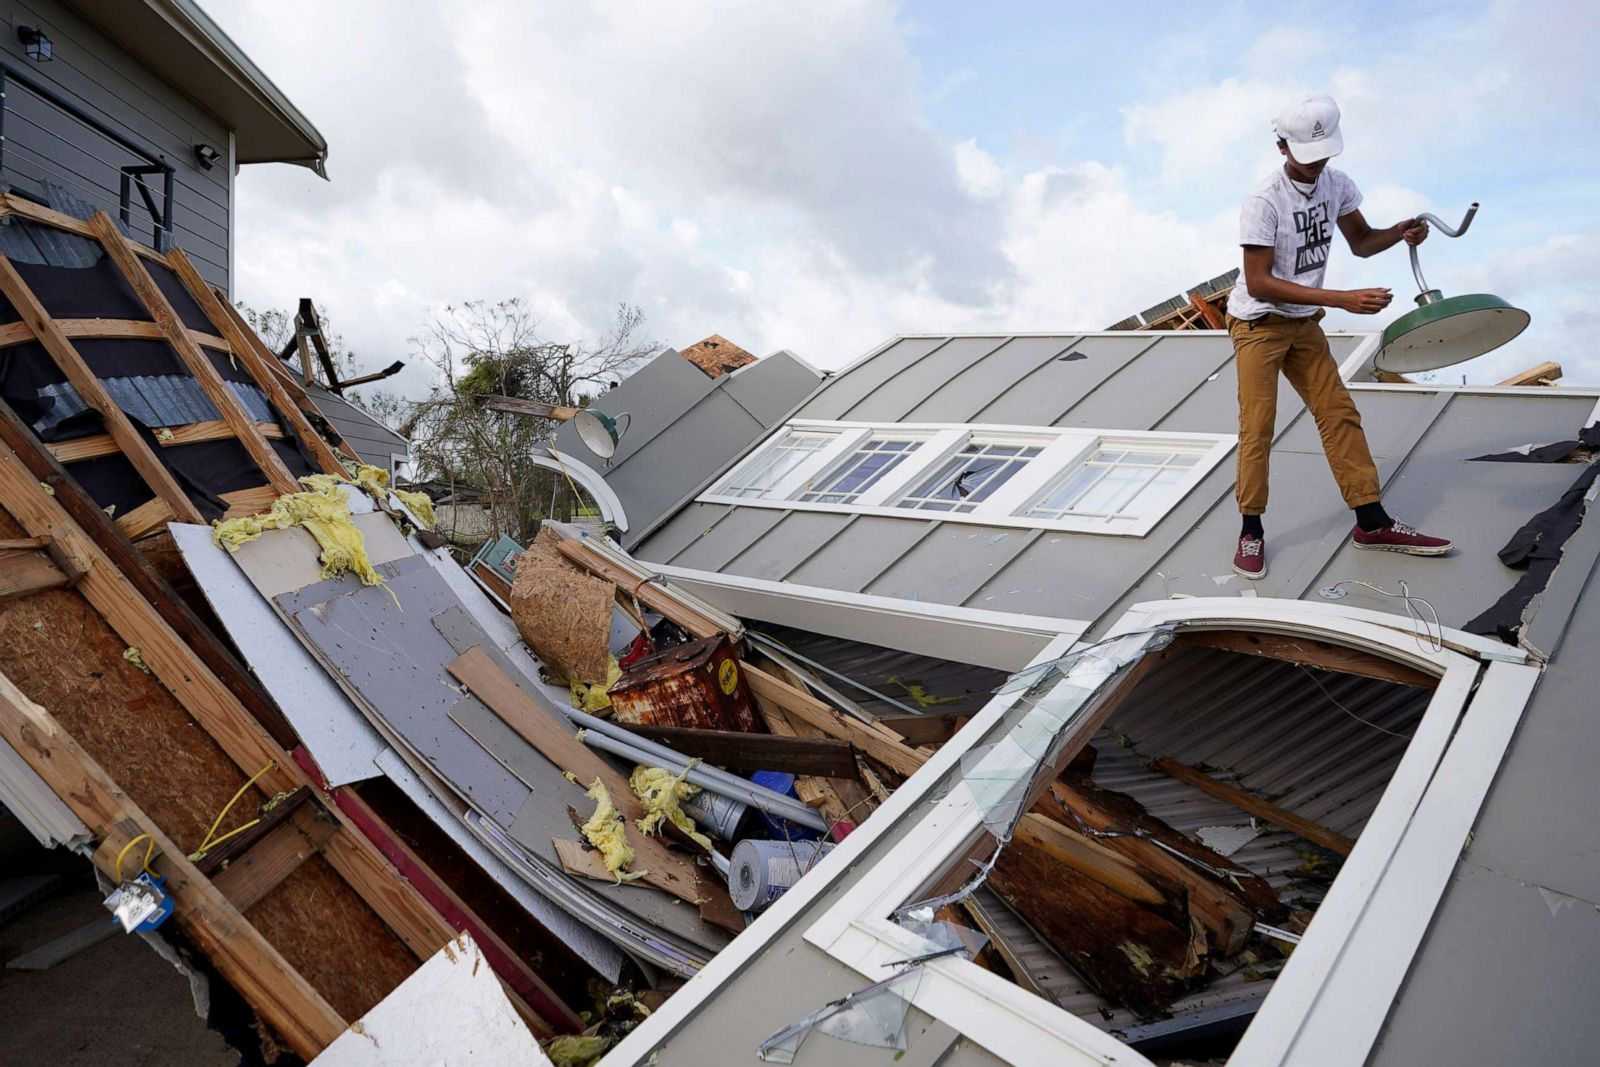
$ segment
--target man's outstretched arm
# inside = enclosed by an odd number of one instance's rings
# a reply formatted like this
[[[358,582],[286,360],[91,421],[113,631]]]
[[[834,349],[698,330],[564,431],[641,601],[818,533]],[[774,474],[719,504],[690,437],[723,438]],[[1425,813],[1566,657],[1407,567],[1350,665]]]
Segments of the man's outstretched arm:
[[[1258,299],[1269,302],[1290,303],[1337,308],[1359,314],[1374,314],[1384,309],[1393,298],[1389,289],[1334,290],[1308,287],[1279,278],[1272,273],[1274,250],[1271,246],[1245,245],[1243,249],[1243,271],[1247,292]]]
[[[1412,218],[1406,219],[1388,228],[1377,230],[1370,227],[1358,209],[1337,218],[1338,225],[1354,255],[1365,258],[1386,250],[1403,240],[1412,245],[1420,244],[1428,236],[1429,228],[1427,222]]]

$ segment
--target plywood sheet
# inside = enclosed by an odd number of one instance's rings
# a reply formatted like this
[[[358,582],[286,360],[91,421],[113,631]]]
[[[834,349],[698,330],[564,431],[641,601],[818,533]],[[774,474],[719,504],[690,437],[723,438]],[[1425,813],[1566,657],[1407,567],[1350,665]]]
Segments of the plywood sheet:
[[[332,786],[342,785],[376,776],[379,771],[373,760],[387,747],[382,738],[257,590],[227,551],[212,542],[210,527],[173,523],[169,529],[188,569],[252,671],[256,674],[308,748]],[[273,531],[273,535],[295,533],[310,538],[298,531]]]

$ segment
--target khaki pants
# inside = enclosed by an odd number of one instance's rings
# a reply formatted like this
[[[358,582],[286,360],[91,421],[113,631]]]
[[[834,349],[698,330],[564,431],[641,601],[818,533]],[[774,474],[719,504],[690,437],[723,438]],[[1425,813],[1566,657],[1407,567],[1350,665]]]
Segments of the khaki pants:
[[[1286,377],[1312,413],[1320,433],[1326,458],[1347,506],[1352,508],[1380,500],[1378,478],[1357,410],[1341,378],[1320,325],[1321,312],[1301,320],[1273,314],[1249,321],[1227,316],[1227,327],[1235,348],[1239,395],[1239,434],[1236,494],[1241,514],[1262,515],[1268,502],[1269,460],[1274,434],[1279,372]]]

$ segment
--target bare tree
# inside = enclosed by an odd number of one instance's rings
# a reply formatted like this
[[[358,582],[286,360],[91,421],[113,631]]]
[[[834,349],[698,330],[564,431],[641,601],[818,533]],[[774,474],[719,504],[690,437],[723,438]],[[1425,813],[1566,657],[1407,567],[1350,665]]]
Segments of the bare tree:
[[[443,481],[481,491],[493,535],[506,534],[526,542],[539,518],[550,515],[566,518],[575,502],[569,489],[558,476],[529,462],[535,451],[553,441],[558,425],[555,421],[490,411],[480,399],[497,393],[562,406],[582,406],[659,346],[638,338],[644,317],[637,307],[621,306],[608,332],[589,345],[552,341],[541,335],[539,319],[523,301],[515,298],[497,302],[475,301],[442,309],[431,318],[421,336],[411,340],[416,354],[436,368],[438,378],[425,399],[410,403],[400,431],[412,440],[412,456],[421,479]]]

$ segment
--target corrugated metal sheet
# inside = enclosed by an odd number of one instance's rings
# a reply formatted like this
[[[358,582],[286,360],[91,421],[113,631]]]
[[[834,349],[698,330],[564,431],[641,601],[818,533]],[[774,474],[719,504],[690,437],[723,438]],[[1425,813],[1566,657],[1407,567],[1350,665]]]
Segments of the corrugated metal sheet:
[[[1248,825],[1248,815],[1150,767],[1150,760],[1164,755],[1208,771],[1347,836],[1356,837],[1379,800],[1432,691],[1180,643],[1113,714],[1093,742],[1098,754],[1093,776],[1099,786],[1131,795],[1154,815],[1195,840],[1201,827]],[[1241,968],[1172,1005],[1172,1020],[1145,1024],[1101,999],[1015,916],[1006,912],[1006,932],[1019,956],[1036,970],[1035,979],[1063,1008],[1131,1041],[1253,1011],[1271,988],[1271,979],[1256,979]],[[1231,857],[1303,905],[1320,900],[1324,883],[1297,877],[1311,852],[1298,838],[1257,822],[1263,832]]]
[[[197,381],[187,376],[160,375],[105,378],[100,380],[114,402],[131,418],[151,427],[165,427],[217,420],[221,417]],[[88,408],[71,385],[63,382],[39,390],[40,398],[52,398],[57,402],[37,426],[44,430]],[[277,416],[261,389],[252,383],[227,382],[251,418],[264,422],[277,422]]]

